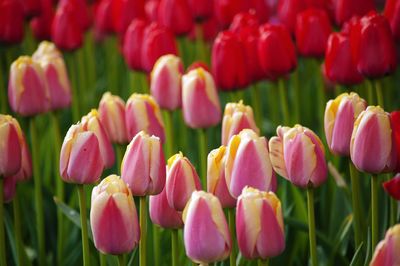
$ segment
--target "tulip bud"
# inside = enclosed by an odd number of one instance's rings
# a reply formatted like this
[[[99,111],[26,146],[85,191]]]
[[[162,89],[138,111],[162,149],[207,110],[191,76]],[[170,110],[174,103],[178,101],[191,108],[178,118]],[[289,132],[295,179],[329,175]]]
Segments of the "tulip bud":
[[[248,105],[244,105],[242,101],[237,102],[239,103],[227,103],[225,107],[222,125],[222,145],[227,145],[231,137],[240,133],[243,129],[247,128],[251,129],[259,135],[259,130],[256,124],[255,124],[253,112],[252,108]]]
[[[21,56],[15,61],[11,65],[8,89],[8,95],[9,103],[13,111],[18,113],[23,116],[31,116],[48,111],[50,104],[50,96],[43,71],[39,63],[38,63],[30,57],[26,56]]]
[[[202,22],[207,19],[213,15],[213,7],[214,1],[212,0],[188,0],[188,4],[193,18],[196,22]]]
[[[257,0],[251,0],[250,3],[250,10],[255,10],[255,13],[258,19],[261,23],[265,23],[266,22],[270,19],[273,12],[275,11],[273,5],[275,5],[278,3],[273,1]]]
[[[66,183],[89,184],[97,182],[104,168],[104,165],[101,153],[99,142],[96,136],[96,134],[90,131],[85,131],[82,124],[77,124],[71,126],[66,135],[61,149],[60,158],[60,173],[61,177]]]
[[[228,31],[224,31],[219,33],[213,44],[212,51],[212,71],[216,81],[217,87],[224,91],[237,89],[246,87],[249,83],[249,74],[246,68],[244,48],[238,37],[232,32]]]
[[[22,1],[8,0],[4,0],[0,2],[0,43],[8,43],[10,44],[19,43],[22,41],[24,34],[24,15],[23,10]]]
[[[201,188],[199,177],[195,169],[188,159],[189,158],[184,157],[182,153],[177,153],[168,159],[166,182],[165,186],[166,190],[167,198],[170,207],[178,211],[182,211],[183,210],[193,191],[202,189]]]
[[[141,56],[142,58],[142,49],[144,34],[146,27],[146,22],[143,20],[135,19],[130,23],[128,28],[124,35],[123,52],[125,61],[129,67],[133,70],[142,70],[143,66]]]
[[[116,255],[126,253],[132,251],[138,244],[140,236],[140,229],[135,204],[129,187],[117,175],[111,175],[101,181],[101,183],[93,188],[91,198],[90,220],[94,243],[96,248],[103,253]]]
[[[157,195],[151,196],[149,198],[149,212],[151,220],[153,223],[167,229],[178,229],[183,227],[182,213],[177,211],[169,206],[166,193],[166,188],[164,187],[161,193]]]
[[[335,0],[337,1],[332,1],[334,12],[334,16],[336,23],[336,24],[341,25],[350,19],[355,16],[362,16],[369,12],[370,11],[375,9],[374,2],[373,0]]]
[[[7,203],[11,202],[15,195],[16,191],[16,185],[17,181],[15,177],[8,177],[3,179],[3,202],[6,203]]]
[[[89,7],[86,0],[60,0],[58,5],[58,9],[61,9],[65,7],[70,10],[74,14],[74,18],[79,24],[83,31],[86,31],[90,26],[91,22],[91,18],[89,10]]]
[[[100,100],[98,112],[100,120],[111,142],[121,144],[128,142],[125,118],[125,103],[119,96],[113,95],[109,92],[105,92]]]
[[[351,92],[350,94],[347,93],[343,93],[333,100],[328,101],[325,111],[324,125],[326,138],[329,148],[333,153],[344,156],[350,156],[350,143],[354,122],[360,113],[367,108],[367,104],[364,99],[360,98],[358,94]]]
[[[217,19],[218,23],[220,26],[220,28],[226,28],[229,26],[233,19],[236,14],[246,10],[248,9],[248,5],[247,1],[239,0],[214,0],[214,10],[215,16]]]
[[[400,201],[400,174],[395,174],[397,175],[390,180],[383,183],[383,186],[385,190],[389,195],[395,199],[395,200]]]
[[[179,35],[185,34],[189,32],[193,26],[193,22],[190,9],[187,0],[160,0],[158,10],[158,15],[157,17],[160,24],[170,29],[174,34]]]
[[[323,144],[317,135],[309,129],[300,125],[296,125],[292,128],[279,126],[277,129],[277,136],[270,139],[269,143],[270,157],[273,168],[278,174],[291,182],[295,185],[304,188],[310,186],[317,187],[323,183],[324,183],[327,177],[327,167],[325,159],[325,153]]]
[[[19,132],[20,128],[15,125],[15,119],[8,115],[0,114],[0,178],[4,178],[16,174],[20,170],[21,166],[21,145],[19,139]]]
[[[40,6],[41,10],[39,15],[33,18],[30,22],[30,26],[32,30],[32,32],[34,36],[37,40],[47,40],[51,39],[51,28],[54,17],[54,13],[52,0],[40,0],[41,5]]]
[[[249,259],[257,259],[255,258],[265,259],[276,256],[282,253],[285,248],[285,242],[283,216],[281,206],[281,202],[273,192],[260,191],[251,187],[245,187],[238,199],[236,214],[236,229],[238,245],[243,256]]]
[[[280,0],[279,2],[278,0],[277,13],[278,19],[280,23],[284,24],[290,32],[294,32],[295,31],[296,19],[298,14],[302,11],[307,8],[306,2],[303,0]]]
[[[163,122],[160,109],[154,98],[149,95],[142,94],[138,94],[134,93],[130,97],[127,102],[126,107],[126,111],[125,115],[128,137],[130,140],[138,133],[143,130],[150,135],[154,135],[160,138],[163,143],[165,139],[164,126]]]
[[[208,155],[207,163],[207,192],[211,193],[217,197],[220,201],[223,208],[234,208],[236,205],[236,199],[231,196],[228,189],[225,176],[225,172],[226,156],[225,157],[226,150],[226,146],[222,146],[217,149],[212,150]]]
[[[134,196],[142,196],[159,194],[162,190],[165,184],[166,173],[165,168],[165,161],[161,142],[159,138],[154,136],[150,136],[141,130],[132,140],[128,146],[122,161],[121,168],[121,177],[130,187]]]
[[[105,168],[109,168],[114,165],[115,157],[112,145],[102,124],[101,124],[99,115],[96,109],[92,109],[86,116],[82,117],[81,121],[83,130],[92,132],[96,135],[99,145],[100,151],[103,161]]]
[[[146,0],[145,7],[146,19],[151,22],[155,22],[158,21],[158,14],[159,0],[148,0],[147,2]]]
[[[396,162],[394,172],[400,173],[400,111],[394,111],[390,113],[390,119],[392,131],[392,134],[393,148],[396,155]]]
[[[144,5],[145,1],[143,0],[113,0],[113,3],[111,11],[112,13],[112,20],[114,27],[115,31],[120,34],[124,34],[130,23],[135,19],[145,19]]]
[[[375,250],[374,254],[370,263],[370,266],[389,266],[400,265],[400,255],[398,251],[400,248],[400,224],[397,224],[387,230],[385,237],[377,246]]]
[[[173,110],[181,107],[181,79],[183,72],[183,64],[181,59],[175,55],[169,54],[160,57],[155,64],[151,73],[150,90],[152,95],[160,106],[161,108],[169,110]]]
[[[250,10],[250,11],[238,13],[234,16],[232,23],[230,25],[229,30],[236,33],[240,33],[240,31],[246,28],[251,28],[260,26],[259,25],[258,17],[254,11],[255,10]]]
[[[112,5],[114,0],[100,0],[95,7],[94,12],[94,28],[95,34],[97,39],[103,39],[107,34],[111,33],[115,30],[114,29],[112,21],[112,12],[109,11],[112,10]]]
[[[187,204],[183,213],[184,229],[184,243],[187,256],[194,262],[203,264],[224,260],[229,256],[232,246],[232,242],[224,213],[218,198],[211,194],[203,191],[196,191],[193,192],[189,201]]]
[[[356,167],[361,171],[376,174],[384,172],[390,172],[395,166],[395,149],[393,149],[392,136],[389,114],[385,112],[382,108],[373,106],[368,106],[368,108],[359,115],[354,123],[354,127],[351,138],[350,151],[351,159]]]
[[[219,123],[221,119],[221,110],[217,90],[215,86],[214,80],[211,74],[202,68],[197,68],[182,76],[182,109],[185,123],[192,128],[205,128],[213,126]]]
[[[270,162],[269,158],[268,143],[265,137],[259,137],[255,132],[250,129],[243,129],[238,135],[234,135],[230,140],[227,148],[225,172],[227,185],[230,193],[234,198],[238,198],[245,186],[250,186],[263,191],[276,190],[276,177]]]
[[[398,42],[400,41],[400,1],[396,0],[387,0],[385,5],[384,14],[384,15],[388,20],[390,24],[393,35]]]

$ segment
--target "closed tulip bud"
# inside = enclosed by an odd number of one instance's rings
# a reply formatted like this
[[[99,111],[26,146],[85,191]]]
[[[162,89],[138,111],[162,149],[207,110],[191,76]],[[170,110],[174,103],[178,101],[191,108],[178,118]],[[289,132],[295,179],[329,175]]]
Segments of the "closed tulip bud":
[[[268,192],[262,191],[249,187],[245,187],[238,199],[236,214],[236,232],[239,249],[245,258],[252,259],[265,259],[276,256],[282,253],[285,248],[285,238],[282,209],[281,208],[281,202],[273,192]]]
[[[81,122],[83,130],[92,132],[96,135],[99,145],[101,154],[105,168],[111,168],[114,164],[115,158],[113,148],[111,143],[103,126],[100,121],[100,117],[96,109],[92,109],[86,116],[82,117]]]
[[[200,190],[201,186],[198,174],[188,158],[184,157],[182,153],[177,153],[168,159],[167,172],[166,183],[165,185],[168,203],[169,203],[170,207],[178,211],[183,211],[183,210],[193,191]]]
[[[327,177],[327,167],[325,159],[325,153],[323,144],[317,135],[309,129],[300,125],[296,125],[292,128],[279,126],[277,129],[277,136],[270,139],[269,144],[270,157],[273,168],[279,175],[285,178],[297,186],[304,188],[309,186],[316,187],[324,183]]]
[[[393,148],[396,155],[396,162],[394,172],[400,173],[400,111],[394,111],[390,113],[390,119],[392,131],[392,134]]]
[[[23,116],[31,116],[48,111],[50,106],[50,96],[44,73],[42,68],[38,62],[27,56],[21,56],[15,61],[11,65],[8,88],[8,97],[10,106],[13,111]]]
[[[195,0],[188,0],[188,4],[190,8],[191,13],[194,20],[198,22],[202,22],[212,16],[213,14],[214,1],[212,0],[199,0],[201,1]]]
[[[12,177],[8,177],[3,180],[3,201],[4,203],[8,203],[11,202],[14,197],[16,193],[16,186],[17,182],[16,178]]]
[[[125,116],[125,103],[119,96],[113,95],[109,92],[105,92],[100,101],[98,110],[99,116],[101,123],[106,131],[109,138],[111,142],[121,144],[127,143],[128,141],[126,125]]]
[[[183,64],[181,59],[175,55],[169,54],[160,57],[155,64],[151,73],[150,90],[152,95],[160,106],[161,108],[169,110],[173,110],[181,107],[181,79],[183,72]]]
[[[384,15],[388,20],[390,24],[393,35],[398,42],[400,42],[400,1],[394,0],[388,0],[385,5],[384,14]]]
[[[60,173],[61,177],[66,183],[89,184],[95,183],[99,179],[104,168],[104,165],[99,143],[95,133],[84,130],[82,124],[77,124],[71,126],[66,135],[61,149],[60,158]]]
[[[384,172],[390,172],[395,166],[395,149],[393,149],[392,136],[389,114],[385,112],[381,107],[370,106],[358,116],[354,124],[354,127],[351,138],[350,151],[351,159],[356,167],[361,171],[376,174]]]
[[[395,200],[400,201],[400,174],[398,174],[390,180],[383,183],[383,186],[385,190],[389,195],[395,199]]]
[[[161,142],[159,138],[154,136],[150,136],[141,130],[132,140],[127,147],[121,166],[121,178],[130,186],[133,196],[142,196],[159,194],[162,190],[165,184],[166,173],[165,166],[165,161]]]
[[[20,128],[15,125],[15,119],[8,115],[4,115],[0,114],[0,178],[8,177],[17,173],[21,167],[21,146],[19,138],[19,132]]]
[[[157,195],[151,196],[149,198],[149,214],[152,222],[158,225],[163,228],[170,229],[178,229],[183,227],[182,213],[175,210],[176,209],[171,208],[168,202],[166,192],[166,188],[164,187],[161,193]]]
[[[388,21],[384,16],[373,11],[362,18],[352,26],[350,32],[352,56],[359,72],[363,75],[370,78],[378,78],[388,74],[394,71],[397,65],[396,56],[396,49],[394,41]],[[375,51],[372,53],[369,51]]]
[[[90,12],[89,7],[86,0],[60,0],[58,5],[58,9],[66,7],[71,10],[74,14],[75,15],[75,19],[79,24],[83,31],[86,31],[91,25],[91,16]]]
[[[239,103],[227,103],[225,107],[223,119],[222,124],[222,145],[227,145],[231,137],[240,133],[244,129],[249,128],[247,129],[252,129],[255,133],[259,134],[259,130],[255,122],[252,108],[248,105],[244,105],[242,101],[237,102]]]
[[[160,0],[158,10],[158,15],[157,17],[160,24],[170,29],[174,34],[179,35],[185,34],[189,32],[193,26],[193,22],[190,9],[187,0]]]
[[[184,230],[184,243],[187,256],[194,262],[203,264],[224,260],[229,256],[232,248],[232,242],[224,213],[218,198],[211,194],[203,191],[194,191],[183,212]]]
[[[261,66],[263,70],[270,79],[274,79],[279,78],[287,74],[297,67],[297,61],[295,47],[293,43],[289,32],[285,26],[279,24],[275,25],[269,24],[265,24],[260,27],[260,36],[258,46],[258,53]]]
[[[141,94],[132,94],[128,100],[126,106],[126,111],[125,115],[128,138],[130,140],[138,133],[143,130],[150,135],[154,135],[160,138],[163,143],[165,139],[164,126],[160,109],[154,98],[149,95]]]
[[[329,36],[332,31],[332,27],[327,14],[323,9],[310,8],[302,12],[297,15],[297,20],[295,28],[295,33],[297,46],[301,55],[305,56],[318,57],[322,57],[325,53],[326,46],[327,42]]]
[[[211,74],[202,68],[197,68],[182,76],[182,109],[185,123],[192,128],[207,128],[215,125],[219,123],[221,119],[221,110],[217,90],[215,86],[214,80]]]
[[[132,251],[138,244],[140,237],[140,231],[137,213],[134,201],[129,187],[117,175],[110,175],[101,181],[101,183],[93,188],[91,198],[90,221],[95,247],[103,253],[116,255],[126,253]]]
[[[337,1],[332,1],[334,13],[334,17],[336,22],[336,24],[341,25],[350,19],[354,16],[362,16],[364,15],[375,8],[373,0],[335,0]]]
[[[265,137],[259,137],[255,132],[250,129],[243,129],[238,135],[234,135],[230,140],[227,148],[225,172],[227,185],[230,193],[234,198],[238,198],[245,186],[250,186],[263,191],[276,190],[276,177],[269,159],[268,142]]]
[[[360,113],[367,108],[367,104],[364,99],[360,98],[358,94],[351,92],[350,94],[346,93],[343,93],[333,100],[328,101],[325,111],[324,125],[326,138],[329,148],[333,153],[344,156],[350,156],[350,143],[354,122]]]
[[[155,22],[158,21],[158,14],[159,0],[148,0],[147,2],[146,0],[145,7],[146,19],[151,22]]]
[[[175,41],[174,36],[171,31],[167,28],[157,23],[152,22],[149,26],[147,26],[144,32],[141,57],[142,65],[143,70],[149,73],[152,70],[155,63],[161,55],[172,54],[177,55],[178,52]]]
[[[370,266],[389,266],[400,265],[400,255],[398,251],[400,248],[400,224],[397,224],[387,230],[385,237],[377,246],[375,250],[374,254],[370,263]]]
[[[238,37],[232,32],[228,31],[224,31],[219,33],[213,44],[212,51],[212,71],[216,81],[217,86],[222,90],[226,91],[244,88],[249,84],[249,74],[246,68],[244,48]]]
[[[295,30],[296,20],[297,16],[299,13],[307,8],[306,1],[302,0],[281,0],[279,1],[278,2],[277,11],[277,15],[280,22],[284,24],[290,32],[294,32]]]
[[[21,3],[23,3],[23,7],[24,13],[26,17],[31,17],[40,14],[41,12],[40,0],[26,0]]]
[[[251,11],[243,12],[239,13],[235,15],[230,25],[229,30],[236,33],[240,33],[240,31],[246,28],[251,28],[258,27],[259,25],[259,21],[257,16],[254,10],[249,10]]]
[[[54,13],[52,0],[40,0],[41,4],[41,10],[39,15],[33,18],[30,22],[30,26],[32,30],[32,32],[35,38],[39,40],[47,40],[51,39],[51,28],[55,12]]]
[[[347,33],[341,32],[334,32],[329,36],[326,49],[325,56],[325,62],[323,67],[327,77],[331,81],[345,85],[351,85],[361,83],[363,80],[363,76],[359,73],[355,64],[351,56],[350,39]]]
[[[248,2],[244,0],[214,0],[214,13],[220,26],[220,28],[225,28],[229,27],[230,24],[237,13],[244,11],[248,9]]]
[[[94,14],[94,29],[96,36],[96,38],[101,40],[102,39],[108,34],[113,32],[114,30],[114,26],[112,20],[112,12],[109,11],[112,10],[112,5],[114,0],[100,0],[96,5],[95,3]]]
[[[143,40],[145,29],[147,25],[144,20],[134,19],[130,24],[124,36],[123,51],[125,61],[129,67],[133,70],[143,70],[142,59],[141,60],[142,54],[142,50]]]
[[[19,43],[22,41],[24,34],[24,15],[23,10],[22,1],[8,0],[4,0],[0,2],[0,43],[8,43],[10,44]]]
[[[226,180],[225,176],[225,172],[226,156],[225,157],[226,150],[226,146],[222,146],[217,149],[212,150],[208,155],[207,164],[207,192],[211,193],[217,197],[220,201],[223,208],[234,208],[236,205],[236,199],[232,197],[228,189]]]
[[[145,0],[113,0],[113,5],[111,10],[112,14],[112,22],[114,26],[115,31],[120,34],[124,34],[126,31],[132,20],[137,19],[145,19],[145,13],[144,8]]]
[[[261,23],[265,23],[270,19],[272,14],[275,10],[273,5],[277,4],[277,2],[261,0],[251,0],[250,3],[250,8],[256,11],[255,12],[255,13],[258,19]]]

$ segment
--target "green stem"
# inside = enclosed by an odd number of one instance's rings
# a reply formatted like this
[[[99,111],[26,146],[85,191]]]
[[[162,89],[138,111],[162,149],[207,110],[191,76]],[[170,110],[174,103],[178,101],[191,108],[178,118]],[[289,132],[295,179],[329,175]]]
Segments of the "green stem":
[[[116,153],[116,169],[119,174],[121,174],[121,166],[124,154],[124,146],[119,144],[117,144],[115,145]]]
[[[7,266],[6,257],[5,240],[4,221],[4,197],[3,193],[4,189],[4,179],[1,175],[0,177],[0,260],[1,266]]]
[[[78,73],[79,81],[79,87],[78,91],[79,91],[78,95],[79,95],[78,99],[81,111],[86,112],[88,105],[87,100],[90,93],[87,86],[87,79],[86,81],[87,76],[84,59],[83,49],[80,49],[75,52],[76,60],[75,62]]]
[[[117,256],[118,258],[118,265],[121,266],[125,266],[125,263],[123,254],[121,254]]]
[[[251,93],[252,106],[254,107],[255,120],[259,128],[262,129],[262,109],[260,103],[261,99],[260,94],[260,90],[258,85],[256,84],[258,83],[254,83],[253,86]]]
[[[183,117],[182,110],[178,110],[178,115],[180,118],[178,123],[179,125],[179,150],[180,150],[185,154],[186,149],[187,145],[187,141],[188,129],[186,125],[182,119],[181,118]]]
[[[77,82],[78,75],[75,73],[78,71],[75,67],[73,56],[73,54],[65,54],[65,57],[68,69],[68,73],[71,81],[72,104],[72,114],[73,122],[76,123],[79,119],[80,112],[79,108],[78,87],[79,86]]]
[[[197,53],[196,51],[197,56],[197,60],[198,59],[202,61],[205,62],[206,58],[206,54],[203,36],[203,31],[201,23],[196,23],[195,27],[196,37],[196,47]]]
[[[398,204],[396,199],[390,198],[390,209],[391,207],[390,216],[390,225],[393,226],[397,223],[397,216]]]
[[[153,240],[154,258],[154,263],[155,265],[159,265],[160,263],[160,230],[157,225],[153,224],[152,223],[153,229]]]
[[[278,80],[279,92],[280,96],[280,100],[281,108],[283,116],[283,121],[285,126],[289,126],[290,123],[288,101],[287,94],[285,86],[285,82],[283,78],[282,78]]]
[[[7,91],[5,83],[4,82],[3,75],[4,74],[0,75],[0,109],[1,107],[0,111],[2,114],[6,114],[7,112]],[[5,71],[2,73],[6,73]]]
[[[377,102],[380,107],[383,108],[384,108],[384,99],[383,95],[382,88],[380,80],[376,79],[378,80],[375,80],[375,86],[377,98]]]
[[[86,198],[85,194],[84,185],[80,184],[78,184],[78,189],[79,201],[80,209],[81,227],[82,245],[84,266],[89,266],[90,264],[90,260],[89,247],[88,238],[87,219]]]
[[[207,182],[206,177],[207,169],[207,155],[208,149],[207,138],[207,134],[206,129],[202,128],[198,130],[199,144],[199,159],[200,171],[199,171],[202,183],[202,187],[206,189]]]
[[[317,73],[317,86],[316,91],[318,99],[318,120],[320,128],[320,134],[324,134],[324,117],[326,101],[324,80],[322,72],[320,69],[320,64],[319,60],[316,59],[314,60],[315,64],[315,73]]]
[[[171,232],[171,242],[172,248],[171,246],[172,256],[172,266],[178,266],[178,229],[172,229]]]
[[[359,176],[355,167],[350,159],[349,160],[349,166],[351,181],[352,197],[352,201],[354,217],[354,221],[353,226],[354,226],[355,246],[355,250],[359,247],[362,242],[361,218],[360,196],[360,183]]]
[[[149,87],[149,82],[147,78],[147,74],[145,73],[139,73],[141,80],[141,89],[142,93],[147,94],[148,94],[150,90]]]
[[[228,220],[230,233],[232,241],[232,250],[230,256],[230,264],[231,266],[236,265],[236,255],[235,242],[236,244],[235,235],[236,237],[235,230],[235,210],[234,208],[230,208],[229,210],[228,208]]]
[[[371,236],[372,242],[371,240],[372,248],[372,253],[370,254],[374,254],[374,251],[376,246],[378,242],[379,231],[378,224],[378,176],[376,175],[372,175],[371,186],[371,206],[372,226],[372,232]]]
[[[258,266],[268,266],[269,264],[269,259],[268,258],[266,259],[259,259],[258,262]]]
[[[146,200],[146,196],[142,196],[144,197],[140,197],[140,222],[141,238],[139,244],[139,265],[141,266],[145,266],[146,264],[146,244],[147,244],[146,240],[147,234],[147,211]]]
[[[372,82],[368,79],[366,79],[367,93],[367,100],[369,105],[374,105],[374,96]]]
[[[174,139],[173,133],[172,114],[173,114],[172,111],[167,110],[165,111],[164,112],[165,123],[166,133],[166,138],[165,142],[166,152],[167,158],[168,158],[173,155]]]
[[[307,196],[308,212],[309,232],[309,233],[310,255],[312,264],[312,266],[316,266],[318,265],[317,261],[316,246],[315,223],[314,202],[314,191],[312,187],[308,187],[307,190]]]
[[[300,111],[301,103],[301,96],[299,84],[299,70],[298,68],[293,72],[292,76],[293,88],[294,88],[293,93],[294,91],[294,119],[296,123],[301,123],[301,109]]]
[[[137,90],[138,85],[139,87],[138,76],[139,74],[135,71],[131,70],[129,71],[130,93],[132,94],[136,92]]]
[[[17,261],[17,265],[21,266],[22,264],[23,266],[23,247],[22,240],[21,225],[20,210],[20,206],[19,202],[18,193],[14,196],[13,203],[14,222],[15,238],[16,245]]]
[[[106,255],[102,253],[99,251],[100,265],[103,266],[107,266]]]
[[[38,265],[45,265],[45,245],[44,222],[44,212],[43,205],[41,177],[40,173],[38,148],[36,127],[35,124],[35,119],[33,116],[30,120],[30,133],[32,148],[31,147],[32,153],[32,165],[33,169],[34,189],[35,200],[36,216],[36,225],[38,244],[38,254],[39,252],[38,261]]]

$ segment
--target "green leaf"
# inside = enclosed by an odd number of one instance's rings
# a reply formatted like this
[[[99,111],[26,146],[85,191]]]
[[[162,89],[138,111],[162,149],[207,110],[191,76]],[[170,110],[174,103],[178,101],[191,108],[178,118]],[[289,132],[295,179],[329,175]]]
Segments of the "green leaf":
[[[358,265],[358,261],[361,259],[362,249],[362,248],[364,244],[364,242],[361,242],[360,246],[357,249],[351,261],[350,266]]]

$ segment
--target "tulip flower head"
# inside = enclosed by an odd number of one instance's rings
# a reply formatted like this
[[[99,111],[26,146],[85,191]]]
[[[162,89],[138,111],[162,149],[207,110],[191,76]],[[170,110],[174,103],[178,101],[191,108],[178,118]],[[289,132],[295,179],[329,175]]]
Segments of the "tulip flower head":
[[[304,0],[282,0],[278,1],[277,11],[277,15],[280,22],[284,24],[290,32],[294,32],[295,31],[296,21],[297,15],[307,7],[307,6]]]
[[[273,192],[268,192],[262,191],[249,187],[245,187],[238,199],[236,214],[236,229],[238,245],[243,256],[249,259],[257,259],[255,258],[265,259],[276,256],[282,253],[285,248],[285,242],[283,216],[281,206],[281,202]]]
[[[8,115],[0,114],[0,178],[4,178],[13,175],[17,173],[21,167],[21,145],[19,139],[19,134],[20,128],[15,125],[15,119]]]
[[[145,21],[139,19],[135,19],[130,23],[128,28],[125,33],[124,38],[123,49],[123,53],[125,61],[129,68],[133,70],[143,70],[143,66],[141,56],[142,58],[142,49],[144,34],[147,25]]]
[[[304,188],[309,186],[316,187],[324,183],[327,177],[327,167],[325,159],[325,153],[323,144],[317,135],[309,129],[300,125],[296,125],[292,128],[279,126],[277,129],[277,136],[271,138],[269,142],[270,159],[274,170],[281,176],[285,178],[297,186]]]
[[[17,182],[16,178],[12,177],[8,177],[3,180],[3,203],[8,203],[12,201],[15,195],[16,191],[16,186]]]
[[[116,255],[126,253],[132,251],[138,244],[140,236],[140,232],[138,218],[134,201],[129,187],[117,175],[111,175],[102,180],[100,184],[93,188],[92,193],[91,200],[90,221],[95,247],[103,253]]]
[[[228,227],[222,207],[217,197],[209,193],[202,191],[193,192],[189,201],[187,204],[183,213],[184,229],[184,243],[187,256],[193,261],[197,263],[209,263],[223,260],[229,256],[232,247],[232,243]]]
[[[0,43],[7,43],[11,44],[15,43],[19,43],[22,41],[24,34],[24,13],[22,3],[22,1],[8,0],[3,0],[0,4]]]
[[[375,8],[373,0],[335,0],[337,1],[332,1],[333,4],[334,18],[337,25],[341,25],[350,19],[354,16],[362,16],[364,15]]]
[[[400,255],[398,251],[400,250],[400,224],[397,224],[387,230],[385,237],[377,246],[374,254],[370,263],[370,266],[387,266],[400,265]]]
[[[385,190],[389,195],[395,199],[395,200],[400,201],[400,174],[395,174],[397,175],[390,180],[383,183],[383,186]]]
[[[332,152],[343,156],[350,156],[350,142],[353,129],[354,123],[359,114],[367,108],[367,104],[365,100],[359,97],[358,93],[351,92],[350,94],[346,93],[343,93],[333,100],[328,101],[327,105],[326,105],[324,122],[326,139],[329,147]]]
[[[394,111],[390,113],[390,119],[392,131],[392,135],[393,147],[394,151],[396,154],[396,162],[394,171],[399,174],[400,170],[400,111]]]
[[[217,19],[220,28],[224,29],[228,27],[231,23],[233,19],[236,14],[246,10],[247,8],[248,10],[248,5],[247,1],[239,0],[214,0],[214,14]]]
[[[53,1],[51,0],[40,0],[40,13],[39,15],[32,18],[30,22],[30,26],[32,30],[32,32],[34,36],[37,40],[47,40],[51,39],[51,31],[52,23],[54,18],[55,12],[53,9]]]
[[[145,13],[144,8],[145,0],[113,0],[111,10],[107,11],[112,13],[112,21],[115,32],[122,35],[125,33],[129,25],[133,20],[138,19],[145,19]]]
[[[400,41],[400,2],[396,0],[388,0],[385,5],[384,14],[385,16],[388,20],[390,24],[393,35],[398,42]]]
[[[188,4],[192,15],[192,18],[197,22],[202,22],[210,18],[213,14],[213,7],[214,1],[212,0],[188,0]]]
[[[160,0],[159,2],[158,13],[157,17],[160,24],[172,30],[175,35],[181,35],[185,34],[189,32],[193,26],[193,21],[190,8],[187,0]]]
[[[170,229],[178,229],[183,227],[182,213],[175,210],[176,209],[171,208],[168,202],[166,192],[166,188],[164,187],[161,193],[157,195],[153,195],[149,197],[149,213],[151,220],[154,224],[158,225],[163,228]]]

